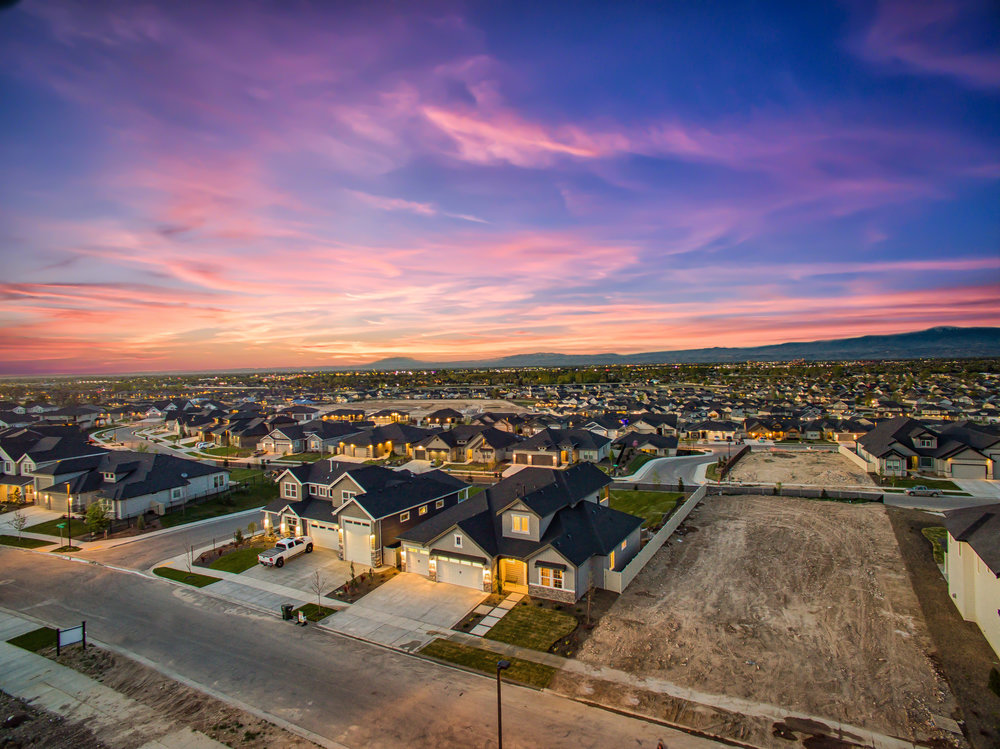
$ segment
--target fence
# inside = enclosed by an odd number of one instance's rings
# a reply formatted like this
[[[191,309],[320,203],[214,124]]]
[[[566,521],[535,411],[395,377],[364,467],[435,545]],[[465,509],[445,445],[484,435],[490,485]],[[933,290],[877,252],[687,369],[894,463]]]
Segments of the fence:
[[[702,486],[689,497],[671,516],[668,521],[621,571],[604,570],[604,588],[619,593],[623,592],[666,541],[676,530],[706,494],[706,487]]]
[[[751,451],[751,445],[745,444],[741,449],[728,460],[726,462],[719,471],[719,475],[720,479],[725,477],[742,457]]]
[[[845,457],[867,472],[872,473],[877,471],[877,465],[868,462],[851,449],[844,445],[839,445],[838,450],[839,454]]]

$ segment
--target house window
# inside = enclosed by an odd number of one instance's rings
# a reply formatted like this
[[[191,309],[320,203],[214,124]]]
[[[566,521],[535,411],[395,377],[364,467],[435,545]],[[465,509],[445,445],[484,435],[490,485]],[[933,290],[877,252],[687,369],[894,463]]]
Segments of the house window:
[[[563,589],[563,571],[558,569],[553,569],[542,567],[539,568],[540,574],[540,585],[557,589]]]
[[[410,514],[409,512],[405,512],[400,514],[400,522],[405,522],[409,520],[410,518]]]
[[[627,543],[628,543],[627,539],[625,540],[623,540],[620,546],[621,549],[624,550],[627,548]]]
[[[297,498],[297,491],[298,487],[293,483],[287,482],[283,484],[284,490],[284,497],[289,498]]]
[[[462,548],[462,544],[463,540],[461,534],[454,534],[454,546],[457,548]]]
[[[345,501],[351,499],[356,496],[356,492],[344,490],[342,493],[342,499]]]
[[[511,529],[513,533],[528,534],[530,533],[530,520],[528,515],[511,514]]]
[[[614,550],[612,550],[609,556],[609,569],[614,570],[615,564],[615,554]]]
[[[437,500],[435,504],[435,509],[440,509],[444,507],[444,501],[443,499],[441,500]]]
[[[8,473],[12,473],[14,469],[13,463],[10,461],[5,461],[4,468],[5,472]]]
[[[319,488],[314,485],[309,485],[309,494],[311,495],[315,495],[318,493],[318,489]]]
[[[323,497],[327,497],[329,492],[328,487],[322,486],[320,487],[319,488],[319,496]]]
[[[171,495],[172,499],[177,499],[181,497],[181,489],[179,488],[175,488],[174,490],[173,488]]]
[[[418,515],[425,515],[428,511],[428,505],[425,505],[420,507],[418,511]]]

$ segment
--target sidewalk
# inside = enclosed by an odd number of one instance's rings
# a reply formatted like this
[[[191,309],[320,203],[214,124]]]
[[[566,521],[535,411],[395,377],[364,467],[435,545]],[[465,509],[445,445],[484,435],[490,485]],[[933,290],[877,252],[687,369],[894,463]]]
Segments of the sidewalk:
[[[0,612],[0,690],[74,723],[82,723],[103,743],[113,747],[138,747],[152,749],[223,749],[224,745],[202,734],[163,718],[154,710],[113,690],[78,672],[44,657],[7,643],[8,639],[36,629],[37,624]]]
[[[778,706],[732,697],[701,692],[661,679],[638,676],[607,667],[595,666],[575,659],[571,659],[456,631],[450,631],[445,638],[456,643],[491,651],[501,655],[511,656],[546,665],[568,673],[619,684],[630,690],[636,689],[667,695],[690,702],[749,716],[760,717],[777,722],[784,721],[791,717],[823,723],[834,731],[841,730],[846,734],[858,737],[868,746],[878,749],[917,749],[916,745],[904,739],[882,734],[866,729],[842,723],[828,717],[804,714]]]

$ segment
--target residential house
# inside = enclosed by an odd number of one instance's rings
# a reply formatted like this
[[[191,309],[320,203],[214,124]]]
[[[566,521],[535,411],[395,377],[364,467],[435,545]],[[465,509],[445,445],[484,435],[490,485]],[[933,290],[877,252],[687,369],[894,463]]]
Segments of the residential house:
[[[607,507],[609,478],[592,465],[582,464],[563,470],[527,468],[429,520],[398,534],[402,544],[401,562],[405,571],[443,582],[486,591],[496,590],[524,592],[533,596],[573,603],[591,587],[603,587],[604,570],[622,570],[639,550],[642,519]]]
[[[517,464],[558,468],[581,461],[596,463],[610,456],[612,441],[606,437],[584,429],[557,429],[547,428],[542,430],[515,446],[512,451],[513,462]]]
[[[961,479],[986,479],[994,477],[997,463],[1000,458],[1000,436],[968,422],[959,423],[935,430],[916,420],[906,417],[899,417],[878,424],[874,429],[857,439],[857,451],[859,456],[876,465],[879,475],[906,476],[909,471],[932,474]]]
[[[948,531],[945,567],[949,593],[964,620],[977,623],[996,655],[1000,658],[1000,504],[946,511],[944,523]]]

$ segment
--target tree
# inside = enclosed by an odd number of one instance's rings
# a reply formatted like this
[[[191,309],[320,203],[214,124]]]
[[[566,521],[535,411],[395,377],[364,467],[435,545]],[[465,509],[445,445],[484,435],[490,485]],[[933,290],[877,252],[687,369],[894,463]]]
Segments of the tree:
[[[107,510],[102,502],[96,501],[87,508],[85,516],[85,526],[90,533],[95,535],[109,528],[110,522],[107,516]]]
[[[15,504],[22,503],[23,499],[20,487],[15,487],[10,493],[10,501]]]
[[[21,538],[21,534],[28,523],[28,518],[21,510],[17,510],[13,513],[13,517],[6,522],[10,527],[17,531],[19,540]]]
[[[248,524],[247,529],[248,535],[252,537],[256,533],[258,529],[257,525],[253,520]]]
[[[322,593],[327,584],[327,580],[320,570],[316,569],[310,579],[310,589],[317,594],[317,607],[320,613],[323,611],[321,600]]]
[[[237,548],[241,547],[245,541],[243,533],[241,529],[237,528],[234,534],[234,543]]]

